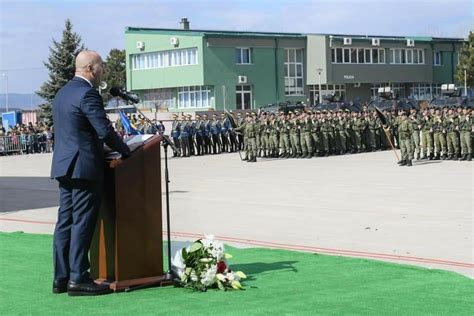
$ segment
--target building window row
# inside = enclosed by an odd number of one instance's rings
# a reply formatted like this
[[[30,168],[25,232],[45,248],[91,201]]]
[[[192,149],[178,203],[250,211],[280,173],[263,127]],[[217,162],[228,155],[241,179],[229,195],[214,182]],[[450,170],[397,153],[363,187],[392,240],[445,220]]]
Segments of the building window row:
[[[284,63],[285,71],[285,95],[289,96],[292,95],[304,95],[304,90],[303,57],[303,49],[285,49],[285,65]]]
[[[197,48],[189,48],[183,49],[173,50],[131,55],[132,70],[150,69],[179,66],[192,65],[197,65],[198,63]]]
[[[173,97],[173,89],[154,89],[148,90],[143,94],[143,106],[146,108],[168,108],[172,107],[174,102]]]
[[[205,108],[211,106],[211,86],[188,86],[186,87],[182,87],[178,88],[178,108]]]
[[[235,60],[236,64],[250,64],[252,63],[251,52],[251,48],[236,48],[235,53]]]
[[[396,48],[394,49],[390,49],[390,64],[423,64],[425,63],[424,58],[424,50],[420,49],[406,49]]]
[[[385,49],[369,48],[333,48],[331,51],[331,62],[337,64],[341,63],[364,64],[385,64]]]

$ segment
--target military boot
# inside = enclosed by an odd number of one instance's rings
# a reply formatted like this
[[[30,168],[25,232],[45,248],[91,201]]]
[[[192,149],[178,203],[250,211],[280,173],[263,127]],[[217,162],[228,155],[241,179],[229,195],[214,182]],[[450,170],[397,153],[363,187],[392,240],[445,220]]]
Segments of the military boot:
[[[421,158],[421,160],[425,160],[429,158],[427,156],[425,153]]]
[[[447,159],[447,155],[445,154],[444,153],[441,157],[442,160],[446,160]]]
[[[440,154],[439,153],[437,154],[436,155],[433,160],[440,160]]]
[[[252,162],[257,162],[257,157],[255,156],[249,161]]]
[[[459,160],[459,155],[458,154],[454,154],[453,156],[453,160],[457,160],[455,161]]]
[[[429,156],[429,160],[433,160],[434,159],[434,155],[432,152]]]
[[[407,165],[407,161],[406,160],[402,160],[399,162],[399,166],[403,166]]]
[[[463,161],[467,160],[467,154],[463,154],[460,160]]]
[[[418,152],[416,155],[416,160],[420,160],[420,155]]]
[[[453,160],[453,155],[452,154],[448,154],[447,159],[448,160]]]
[[[470,152],[467,156],[467,161],[471,161],[472,159],[472,155]]]
[[[412,166],[412,161],[413,160],[409,159],[406,164],[408,166]]]

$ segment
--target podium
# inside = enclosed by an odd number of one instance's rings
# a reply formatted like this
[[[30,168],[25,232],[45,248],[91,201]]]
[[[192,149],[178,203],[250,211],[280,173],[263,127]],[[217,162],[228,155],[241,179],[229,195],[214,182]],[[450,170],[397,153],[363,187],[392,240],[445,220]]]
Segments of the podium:
[[[165,279],[163,268],[162,206],[160,146],[162,139],[158,134],[142,142],[135,142],[133,147],[137,147],[129,158],[124,160],[118,159],[106,159],[105,164],[104,187],[103,198],[93,239],[90,250],[91,274],[93,278],[100,282],[107,282],[114,291],[119,291],[135,286],[142,286],[159,283]]]

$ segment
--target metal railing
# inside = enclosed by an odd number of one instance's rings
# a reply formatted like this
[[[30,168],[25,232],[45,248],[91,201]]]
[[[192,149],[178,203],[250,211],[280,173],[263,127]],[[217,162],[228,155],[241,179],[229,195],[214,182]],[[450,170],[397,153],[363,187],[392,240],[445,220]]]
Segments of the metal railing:
[[[27,154],[47,152],[52,152],[52,140],[42,140],[38,137],[32,137],[32,133],[27,135],[0,136],[0,155],[19,154]]]

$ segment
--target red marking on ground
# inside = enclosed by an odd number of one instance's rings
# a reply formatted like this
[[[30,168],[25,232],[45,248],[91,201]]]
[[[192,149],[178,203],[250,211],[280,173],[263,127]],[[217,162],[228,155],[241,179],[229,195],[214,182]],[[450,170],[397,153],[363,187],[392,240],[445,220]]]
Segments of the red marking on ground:
[[[398,261],[425,263],[461,267],[474,269],[474,263],[470,263],[451,261],[440,259],[427,258],[376,253],[350,250],[327,248],[279,243],[233,237],[223,236],[214,236],[219,240],[244,244],[288,250],[295,250],[330,254],[353,257],[381,259],[386,259]],[[18,219],[6,218],[0,218],[0,221],[7,221],[29,223],[33,224],[54,225],[56,222],[44,221],[39,221]],[[171,235],[177,237],[182,237],[203,238],[202,234],[179,232],[171,232]],[[167,235],[167,232],[163,230],[163,235]]]

